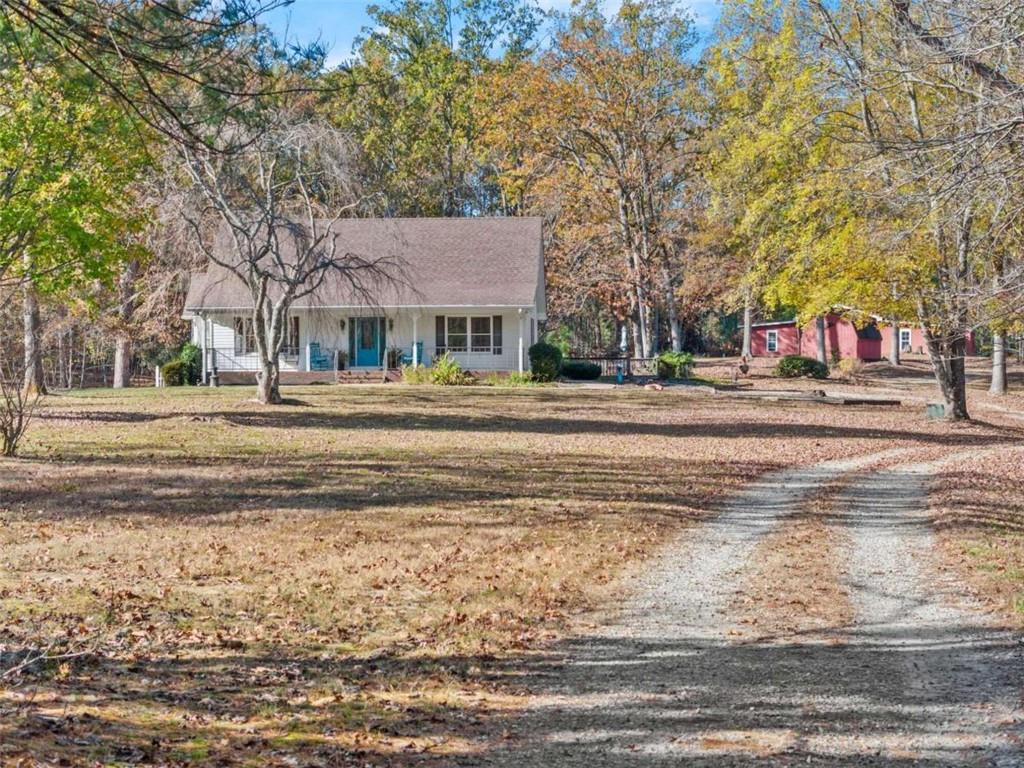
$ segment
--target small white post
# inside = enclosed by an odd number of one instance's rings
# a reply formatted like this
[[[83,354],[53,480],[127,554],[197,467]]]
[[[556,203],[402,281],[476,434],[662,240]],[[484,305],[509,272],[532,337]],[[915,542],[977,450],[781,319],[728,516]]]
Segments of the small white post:
[[[414,369],[418,367],[419,363],[418,354],[418,312],[412,315],[412,323],[413,327],[412,336],[412,365]]]
[[[309,342],[305,346],[305,366],[304,370],[308,372],[312,370],[311,365],[311,347]]]
[[[524,348],[523,325],[523,312],[520,308],[518,319],[518,371],[521,375],[524,371]]]
[[[201,383],[206,383],[207,379],[208,368],[207,337],[208,333],[207,326],[208,321],[204,315],[199,315],[201,326],[201,341],[202,363],[202,379]]]
[[[158,388],[162,386],[162,371],[160,365],[156,365],[154,369],[155,376],[155,380],[154,385]]]

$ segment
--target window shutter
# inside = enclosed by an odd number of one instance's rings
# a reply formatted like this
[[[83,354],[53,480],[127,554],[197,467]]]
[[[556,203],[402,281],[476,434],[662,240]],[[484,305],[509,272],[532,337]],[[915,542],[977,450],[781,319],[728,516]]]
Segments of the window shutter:
[[[435,345],[438,350],[445,348],[445,324],[446,320],[445,316],[437,315],[435,321],[435,328],[436,332],[435,337]]]
[[[493,354],[499,355],[502,353],[503,339],[502,315],[497,315],[492,317],[492,340]]]
[[[234,320],[234,353],[237,355],[242,354],[243,349],[244,323],[244,319],[240,317],[236,317]]]

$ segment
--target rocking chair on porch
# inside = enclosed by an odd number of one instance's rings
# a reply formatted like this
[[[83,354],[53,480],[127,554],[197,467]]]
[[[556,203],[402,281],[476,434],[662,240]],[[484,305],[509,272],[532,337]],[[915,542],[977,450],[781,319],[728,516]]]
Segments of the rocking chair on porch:
[[[426,366],[428,363],[424,358],[422,341],[417,341],[415,344],[417,354],[416,357],[418,364]],[[408,354],[403,351],[399,359],[399,364],[402,366],[411,366],[413,362],[413,357],[411,351]]]
[[[331,369],[331,358],[327,355],[322,353],[320,347],[319,343],[313,342],[308,345],[309,359],[309,369],[312,371],[322,371]]]

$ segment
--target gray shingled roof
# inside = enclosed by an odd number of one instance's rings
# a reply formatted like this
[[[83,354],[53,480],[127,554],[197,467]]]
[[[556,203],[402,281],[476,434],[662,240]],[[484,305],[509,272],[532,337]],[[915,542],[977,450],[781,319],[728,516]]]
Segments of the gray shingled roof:
[[[394,278],[372,286],[373,305],[382,307],[533,306],[537,300],[544,311],[542,235],[540,218],[473,218],[369,219],[342,219],[331,227],[338,243],[336,254],[350,253],[369,260],[382,259],[397,265],[389,270]],[[231,272],[212,262],[205,273],[193,274],[185,305],[186,313],[199,310],[236,309],[252,306],[248,288]],[[332,275],[311,297],[297,301],[294,307],[355,307],[367,304],[347,282]]]

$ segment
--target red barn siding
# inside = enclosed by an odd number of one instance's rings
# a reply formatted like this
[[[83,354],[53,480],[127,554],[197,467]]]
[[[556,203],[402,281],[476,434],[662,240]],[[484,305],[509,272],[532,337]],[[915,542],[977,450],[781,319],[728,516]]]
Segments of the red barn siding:
[[[825,321],[825,336],[826,358],[831,361],[836,355],[837,350],[839,358],[859,358],[862,351],[859,346],[860,341],[855,326],[849,321],[834,315],[828,315]],[[817,355],[817,323],[812,321],[802,335],[800,354],[814,359]]]
[[[918,327],[905,325],[900,327],[907,330],[908,326],[911,332],[910,354],[927,354],[923,331]],[[880,328],[882,336],[882,346],[883,354],[887,356],[891,347],[891,339],[894,331],[893,326],[884,326]],[[966,340],[966,356],[973,356],[976,354],[974,338],[973,332],[968,332]],[[906,350],[900,350],[907,354]]]
[[[839,358],[855,358],[865,361],[876,361],[888,356],[893,330],[893,326],[877,326],[877,334],[858,333],[857,328],[850,320],[836,315],[828,315],[826,319],[825,339],[826,357],[830,362],[834,357],[833,350],[838,350]],[[814,320],[800,333],[794,321],[775,323],[755,324],[751,330],[751,352],[754,357],[776,357],[798,354],[813,358],[817,358],[817,325]],[[926,354],[923,333],[919,327],[903,325],[904,330],[909,327],[911,331],[910,354]],[[774,353],[766,351],[768,331],[778,332],[778,349]],[[966,343],[966,355],[971,356],[976,355],[973,333],[968,332]],[[872,334],[879,338],[869,338]]]
[[[799,354],[799,333],[794,321],[782,324],[758,325],[751,328],[751,354],[755,357],[779,357],[787,355]],[[769,352],[767,348],[768,330],[777,332],[778,347],[776,352]]]

